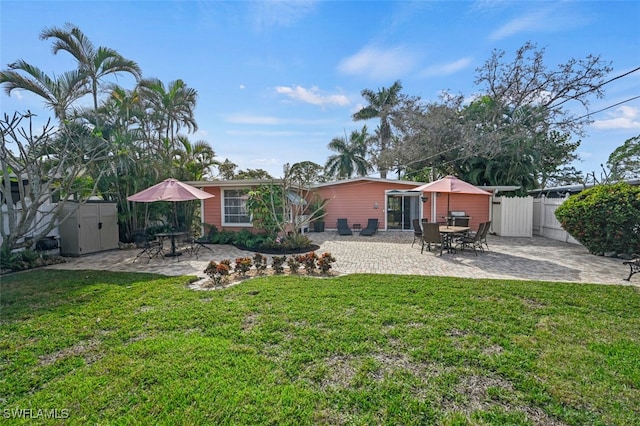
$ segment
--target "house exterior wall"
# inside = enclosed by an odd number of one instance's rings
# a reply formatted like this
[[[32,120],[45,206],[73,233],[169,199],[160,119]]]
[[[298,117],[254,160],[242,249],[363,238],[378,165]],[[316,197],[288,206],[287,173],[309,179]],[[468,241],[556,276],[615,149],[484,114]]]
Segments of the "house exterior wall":
[[[318,194],[321,199],[330,200],[326,206],[325,229],[330,230],[337,230],[337,218],[346,218],[350,227],[358,223],[364,228],[370,218],[378,219],[380,230],[386,230],[387,191],[397,190],[402,191],[409,191],[420,183],[385,180],[379,181],[368,179],[355,179],[348,181],[342,181],[320,186],[312,190]],[[449,210],[463,210],[471,217],[470,228],[477,228],[480,223],[490,220],[490,197],[486,195],[456,194],[451,194]],[[223,226],[222,219],[223,194],[222,189],[232,189],[231,186],[211,186],[201,188],[207,192],[212,194],[216,197],[204,200],[203,223],[215,225],[219,229],[238,231],[244,229],[254,232],[259,231],[252,227],[240,226]],[[437,215],[432,214],[433,193],[426,193],[429,199],[427,202],[419,202],[423,210],[421,217],[427,217],[431,221],[443,221],[442,217],[448,216],[447,203],[447,194],[440,194],[436,196]]]
[[[209,186],[200,189],[213,195],[215,197],[203,200],[203,211],[202,218],[203,224],[213,225],[220,230],[222,229],[222,216],[221,205],[222,192],[220,187],[215,187]]]
[[[367,224],[369,217],[378,219],[380,230],[385,229],[385,224],[386,190],[410,190],[415,184],[410,185],[386,181],[378,182],[366,180],[340,183],[321,187],[316,190],[322,199],[330,199],[326,207],[327,214],[324,218],[326,229],[337,230],[337,218],[346,218],[350,227],[358,223],[364,228]],[[375,208],[376,202],[379,207]]]

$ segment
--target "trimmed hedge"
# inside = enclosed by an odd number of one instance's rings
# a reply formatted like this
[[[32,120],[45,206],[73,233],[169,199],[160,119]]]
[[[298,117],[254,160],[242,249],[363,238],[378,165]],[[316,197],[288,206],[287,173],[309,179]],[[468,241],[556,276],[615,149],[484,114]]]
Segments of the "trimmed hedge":
[[[595,186],[571,197],[558,207],[555,214],[564,229],[592,253],[597,254],[612,252],[623,254],[640,253],[640,187],[621,182],[616,184]]]

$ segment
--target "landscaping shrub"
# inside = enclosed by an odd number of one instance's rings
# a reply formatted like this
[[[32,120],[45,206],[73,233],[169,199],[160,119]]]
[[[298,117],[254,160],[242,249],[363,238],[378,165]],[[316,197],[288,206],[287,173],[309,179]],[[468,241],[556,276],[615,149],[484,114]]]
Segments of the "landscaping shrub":
[[[65,262],[64,259],[59,256],[41,255],[37,252],[30,249],[25,249],[20,251],[14,252],[5,249],[0,252],[0,271],[3,273],[26,270],[43,266]]]
[[[296,253],[305,252],[317,248],[309,238],[300,234],[293,234],[286,236],[280,236],[274,239],[270,238],[266,238],[262,243],[260,247],[256,247],[253,249],[269,253]]]
[[[267,267],[267,258],[263,255],[259,253],[255,253],[254,257],[253,258],[253,263],[255,267],[257,272],[259,275],[263,274]]]
[[[329,252],[325,252],[323,253],[322,253],[318,260],[318,267],[323,274],[327,274],[332,267],[332,262],[333,264],[336,260]]]
[[[233,244],[241,248],[251,250],[256,250],[260,248],[264,243],[267,238],[265,234],[255,234],[247,230],[242,230],[234,234],[233,240]]]
[[[218,232],[213,235],[211,243],[215,244],[232,244],[235,238],[236,232],[224,230]]]
[[[291,273],[294,274],[298,273],[298,271],[301,265],[297,257],[293,256],[287,259],[287,264]]]
[[[275,274],[282,274],[284,271],[284,264],[287,260],[287,256],[273,256],[272,259],[272,268]]]
[[[215,286],[221,285],[222,283],[226,281],[230,273],[231,269],[229,260],[225,259],[217,263],[214,260],[210,261],[208,265],[204,271],[211,279]]]
[[[314,273],[317,267],[316,262],[318,257],[315,252],[311,252],[306,254],[296,256],[296,260],[303,266],[308,275]]]
[[[555,215],[564,229],[592,253],[599,254],[610,252],[621,254],[640,253],[640,187],[630,185],[626,183],[619,183],[611,185],[600,185],[583,191],[576,195],[572,196],[556,209]]]
[[[234,272],[235,272],[242,276],[245,276],[246,274],[250,269],[252,265],[252,259],[249,257],[243,257],[241,258],[236,258],[235,261],[235,265]]]

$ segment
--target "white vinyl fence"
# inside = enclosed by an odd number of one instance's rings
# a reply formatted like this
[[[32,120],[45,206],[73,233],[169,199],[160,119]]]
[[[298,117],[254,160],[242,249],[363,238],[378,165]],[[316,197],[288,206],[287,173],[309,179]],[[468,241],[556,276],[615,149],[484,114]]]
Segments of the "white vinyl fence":
[[[491,202],[492,206],[492,219],[491,231],[499,236],[512,237],[532,237],[532,201],[533,197],[493,197]]]
[[[548,198],[544,197],[533,199],[533,234],[560,241],[576,244],[581,244],[576,240],[563,229],[555,216],[555,211],[567,198]]]

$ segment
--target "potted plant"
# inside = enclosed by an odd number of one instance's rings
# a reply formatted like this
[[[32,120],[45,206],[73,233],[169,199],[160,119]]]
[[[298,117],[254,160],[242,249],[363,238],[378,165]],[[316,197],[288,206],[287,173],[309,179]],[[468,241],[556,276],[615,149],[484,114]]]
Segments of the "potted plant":
[[[326,214],[324,207],[326,203],[320,199],[317,193],[314,201],[310,204],[309,208],[309,212],[311,216],[310,220],[313,224],[313,228],[314,232],[324,232],[325,224],[323,219]]]

